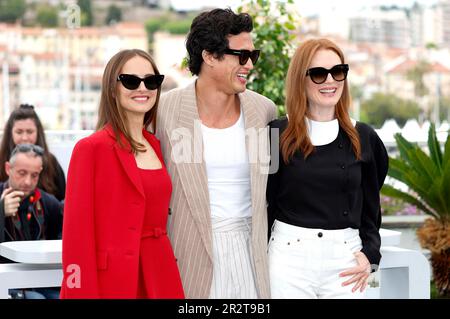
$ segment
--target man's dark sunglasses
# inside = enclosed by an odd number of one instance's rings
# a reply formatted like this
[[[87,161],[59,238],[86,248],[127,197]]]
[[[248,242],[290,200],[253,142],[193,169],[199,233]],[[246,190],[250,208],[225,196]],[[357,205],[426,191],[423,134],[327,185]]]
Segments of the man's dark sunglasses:
[[[164,75],[151,75],[144,77],[146,78],[141,78],[137,76],[129,74],[120,74],[117,79],[117,81],[120,81],[123,85],[126,88],[130,90],[134,90],[138,88],[139,87],[141,82],[143,81],[145,86],[148,90],[153,90],[158,89],[161,85],[164,79]]]
[[[310,76],[310,77],[313,82],[317,84],[321,84],[325,82],[328,76],[328,74],[331,74],[332,78],[337,81],[342,81],[346,79],[349,69],[349,65],[347,64],[339,64],[334,66],[330,69],[328,69],[321,67],[317,67],[311,68],[306,72],[306,76]]]
[[[258,59],[260,54],[260,50],[252,50],[254,51],[247,50],[239,50],[229,49],[225,49],[225,54],[234,55],[239,56],[239,61],[240,65],[244,65],[248,62],[249,57],[254,65],[256,63]]]

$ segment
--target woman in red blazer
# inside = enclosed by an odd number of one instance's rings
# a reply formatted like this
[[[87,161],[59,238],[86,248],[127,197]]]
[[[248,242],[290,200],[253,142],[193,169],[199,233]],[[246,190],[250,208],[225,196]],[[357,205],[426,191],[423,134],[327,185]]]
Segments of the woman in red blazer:
[[[170,178],[165,168],[158,139],[144,129],[150,124],[154,123],[163,79],[150,55],[140,50],[125,50],[118,53],[108,62],[103,77],[97,132],[79,141],[74,148],[69,168],[64,214],[63,239],[63,265],[64,275],[61,291],[61,298],[185,298],[174,254],[166,232],[166,225],[172,188]]]

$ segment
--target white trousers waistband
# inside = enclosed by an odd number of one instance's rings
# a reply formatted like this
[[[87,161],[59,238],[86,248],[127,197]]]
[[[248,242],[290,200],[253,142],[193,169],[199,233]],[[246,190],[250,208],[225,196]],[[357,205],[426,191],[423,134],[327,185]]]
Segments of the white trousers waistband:
[[[275,221],[272,227],[272,233],[276,233],[278,235],[286,235],[292,237],[297,237],[300,239],[323,239],[330,240],[343,241],[354,238],[355,236],[359,236],[359,229],[347,228],[343,229],[329,230],[310,228],[301,227],[292,225],[276,220]]]

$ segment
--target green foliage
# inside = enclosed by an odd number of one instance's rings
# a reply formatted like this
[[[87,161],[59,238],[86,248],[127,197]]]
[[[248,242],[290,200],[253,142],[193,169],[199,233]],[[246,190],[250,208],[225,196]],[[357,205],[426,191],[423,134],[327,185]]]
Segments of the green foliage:
[[[43,27],[57,27],[58,25],[58,9],[55,7],[48,5],[42,5],[38,8],[37,13],[36,20],[39,25]]]
[[[414,215],[423,215],[422,211],[417,209],[417,207],[411,204],[400,199],[381,195],[380,199],[381,207],[381,211],[383,216],[388,216],[393,215],[397,216]]]
[[[174,20],[168,21],[162,25],[162,29],[172,34],[182,34],[180,35],[186,34],[189,32],[192,21],[192,19],[184,19],[180,20]]]
[[[417,103],[413,101],[405,100],[391,94],[376,93],[368,100],[366,100],[361,103],[361,119],[371,125],[378,128],[388,119],[395,119],[400,126],[404,125],[408,119],[417,117],[421,111]]]
[[[254,23],[254,33],[256,36],[254,40],[254,44],[256,48],[261,49],[261,55],[252,72],[249,82],[248,88],[253,90],[269,98],[278,106],[278,110],[281,115],[285,114],[285,79],[289,65],[291,53],[293,49],[293,40],[296,36],[292,33],[297,29],[297,22],[292,12],[288,12],[287,5],[293,4],[293,0],[281,1],[257,0],[252,0],[245,6],[238,9],[239,12],[246,12],[252,16]]]
[[[148,35],[151,35],[157,31],[161,29],[161,28],[168,20],[169,19],[168,16],[162,16],[158,17],[152,18],[146,21],[145,26],[146,30]]]
[[[429,72],[431,67],[429,63],[423,60],[420,60],[412,69],[408,70],[406,75],[407,79],[413,82],[414,84],[414,88],[415,96],[418,97],[422,97],[428,94],[428,89],[425,84],[423,78],[426,73]]]
[[[364,94],[362,87],[357,85],[351,84],[350,85],[350,93],[352,97],[352,99],[356,100],[360,100],[363,98]]]
[[[438,49],[439,49],[438,45],[436,43],[432,42],[428,42],[425,46],[426,48],[431,50]]]
[[[25,0],[0,0],[0,22],[2,22],[13,23],[22,18],[26,10],[26,4]]]
[[[162,17],[153,18],[146,21],[145,26],[148,41],[150,50],[152,49],[154,40],[154,33],[161,29],[164,24],[169,20],[168,16],[160,16]]]
[[[190,31],[190,26],[194,17],[193,15],[181,16],[177,14],[173,13],[169,13],[162,16],[152,18],[146,21],[145,26],[146,30],[150,49],[152,48],[154,40],[154,33],[158,31],[165,31],[172,34],[186,34]]]
[[[450,135],[448,136],[443,153],[441,149],[435,133],[435,125],[431,124],[428,135],[428,147],[429,155],[424,152],[417,144],[410,142],[403,138],[401,134],[396,134],[395,137],[400,154],[400,158],[390,158],[390,162],[388,174],[391,177],[407,185],[410,190],[418,196],[413,196],[409,193],[397,189],[389,185],[385,184],[382,189],[382,194],[403,200],[415,206],[427,214],[433,216],[444,223],[450,220]]]
[[[122,12],[120,8],[114,5],[110,5],[108,8],[107,17],[106,15],[105,23],[108,25],[112,23],[116,23],[122,21]]]
[[[86,26],[92,26],[93,24],[93,17],[91,0],[78,0],[77,3],[80,8],[81,12],[81,25]]]
[[[439,105],[439,111],[440,121],[442,121],[446,120],[450,122],[450,97],[441,97]],[[429,110],[432,111],[432,109]]]

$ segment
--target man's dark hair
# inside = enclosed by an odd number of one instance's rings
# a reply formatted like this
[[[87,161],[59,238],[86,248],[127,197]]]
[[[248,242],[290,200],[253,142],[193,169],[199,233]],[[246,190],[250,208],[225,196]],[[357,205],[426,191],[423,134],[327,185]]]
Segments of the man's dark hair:
[[[205,50],[213,54],[219,59],[223,57],[225,49],[228,48],[228,35],[237,35],[243,32],[251,32],[253,28],[253,24],[251,16],[246,13],[235,14],[231,9],[216,9],[202,13],[193,20],[186,42],[186,46],[188,54],[188,63],[189,69],[193,75],[199,75],[203,60],[201,51]]]

